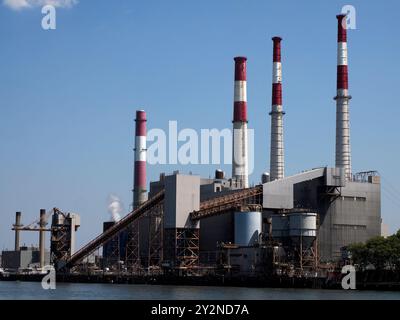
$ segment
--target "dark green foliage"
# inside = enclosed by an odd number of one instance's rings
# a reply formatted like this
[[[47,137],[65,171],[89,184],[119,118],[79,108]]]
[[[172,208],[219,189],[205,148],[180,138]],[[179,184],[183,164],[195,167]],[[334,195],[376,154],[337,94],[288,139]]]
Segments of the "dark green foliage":
[[[357,265],[360,270],[364,270],[368,266],[373,265],[378,270],[391,269],[400,271],[400,229],[397,233],[386,238],[382,237],[376,237],[369,240],[364,244],[361,243],[353,244],[347,247],[348,251],[351,253],[351,257],[354,265]]]

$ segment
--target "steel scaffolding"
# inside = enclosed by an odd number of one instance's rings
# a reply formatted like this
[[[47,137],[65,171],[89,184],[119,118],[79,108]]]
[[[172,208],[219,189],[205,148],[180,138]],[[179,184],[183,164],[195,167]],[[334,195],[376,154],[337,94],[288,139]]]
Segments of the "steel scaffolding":
[[[131,223],[126,230],[128,231],[127,238],[125,258],[125,262],[128,270],[132,272],[138,270],[141,264],[140,257],[139,231],[140,218]]]
[[[58,221],[56,223],[52,223],[51,230],[51,241],[50,243],[51,261],[57,269],[64,267],[66,263],[71,257],[71,226],[68,222],[68,215],[57,208],[54,208],[53,211],[54,215],[62,216],[62,219],[55,219]]]
[[[150,213],[149,234],[149,243],[148,264],[149,268],[160,268],[163,260],[163,224],[164,204],[162,203],[157,205],[156,205]]]
[[[185,270],[190,272],[199,265],[199,229],[191,228],[169,228],[164,230],[164,259],[170,263],[171,268]]]
[[[106,267],[119,270],[119,265],[121,260],[120,249],[120,234],[118,234],[112,238],[103,245],[103,267]]]

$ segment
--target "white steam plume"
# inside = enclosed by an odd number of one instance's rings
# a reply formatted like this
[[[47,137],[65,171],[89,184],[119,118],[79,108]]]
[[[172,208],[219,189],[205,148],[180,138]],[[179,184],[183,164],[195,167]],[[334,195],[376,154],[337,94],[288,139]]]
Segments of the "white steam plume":
[[[123,213],[124,209],[124,207],[122,201],[114,194],[110,194],[108,198],[108,211],[111,215],[112,221],[117,222],[121,219],[121,214]]]

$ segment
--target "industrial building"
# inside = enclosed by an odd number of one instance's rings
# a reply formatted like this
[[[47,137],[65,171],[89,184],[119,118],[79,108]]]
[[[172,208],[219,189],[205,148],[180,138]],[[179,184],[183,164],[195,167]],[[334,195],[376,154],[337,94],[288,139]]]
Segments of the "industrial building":
[[[22,270],[35,269],[35,270],[40,268],[40,252],[39,248],[35,247],[31,247],[21,246],[18,251],[13,250],[11,251],[3,251],[2,254],[2,265],[1,263],[2,268],[10,270]],[[44,254],[44,261],[45,265],[50,265],[50,252],[46,250]]]
[[[151,182],[147,192],[146,167],[146,112],[140,109],[136,114],[133,210],[119,221],[105,225],[102,233],[78,251],[73,250],[76,229],[79,225],[79,216],[72,214],[65,214],[55,208],[51,230],[51,241],[52,261],[59,271],[72,272],[85,267],[85,259],[102,248],[102,265],[93,267],[102,270],[122,261],[130,274],[139,274],[144,271],[185,275],[203,275],[211,272],[231,275],[261,277],[269,275],[290,274],[306,275],[317,272],[325,266],[339,261],[341,257],[341,248],[352,243],[365,241],[380,234],[381,227],[380,176],[374,171],[353,174],[351,168],[349,105],[347,58],[347,35],[342,23],[345,15],[338,15],[336,113],[336,144],[335,167],[314,168],[291,176],[285,176],[284,145],[282,58],[281,37],[273,37],[273,78],[272,83],[270,172],[261,174],[257,186],[249,187],[248,167],[247,102],[247,57],[234,57],[233,145],[231,178],[220,170],[216,170],[214,178],[205,178],[195,175],[176,172],[169,174],[162,173],[159,180]]]
[[[1,252],[3,256],[1,266],[6,269],[20,270],[21,269],[34,268],[39,271],[43,271],[45,266],[53,264],[58,268],[62,267],[59,263],[74,254],[76,237],[75,234],[80,225],[80,219],[79,215],[72,213],[66,214],[55,208],[47,213],[45,209],[40,209],[39,219],[29,224],[25,225],[21,224],[22,212],[16,212],[15,219],[12,229],[15,233],[15,246],[14,250]],[[34,247],[20,246],[20,232],[38,232],[39,238],[39,247]],[[45,249],[45,236],[46,232],[50,232],[50,251]],[[51,226],[50,228],[47,227],[50,216],[52,217]]]
[[[25,270],[29,268],[33,268],[37,270],[42,270],[45,266],[50,264],[50,252],[45,250],[45,232],[50,231],[51,230],[46,228],[48,215],[44,209],[40,209],[39,219],[25,226],[21,222],[22,212],[16,212],[15,217],[15,222],[12,228],[15,232],[15,245],[14,250],[2,251],[2,261],[1,266],[6,269],[19,270]],[[20,246],[20,235],[21,231],[38,232],[39,238],[39,247],[34,247]]]

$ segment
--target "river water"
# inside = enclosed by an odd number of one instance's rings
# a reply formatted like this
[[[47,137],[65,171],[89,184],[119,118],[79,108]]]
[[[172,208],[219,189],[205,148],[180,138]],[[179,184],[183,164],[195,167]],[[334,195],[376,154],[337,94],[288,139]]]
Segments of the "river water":
[[[55,290],[44,290],[39,282],[8,282],[0,281],[0,300],[36,299],[41,300],[67,300],[71,299],[78,300],[98,299],[127,300],[204,300],[216,300],[220,299],[235,300],[303,300],[313,299],[330,300],[345,299],[378,300],[393,299],[400,300],[400,292],[382,291],[364,291],[303,289],[250,288],[228,287],[184,286],[155,285],[95,284],[58,283]]]

